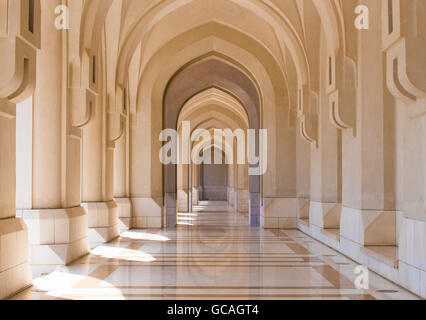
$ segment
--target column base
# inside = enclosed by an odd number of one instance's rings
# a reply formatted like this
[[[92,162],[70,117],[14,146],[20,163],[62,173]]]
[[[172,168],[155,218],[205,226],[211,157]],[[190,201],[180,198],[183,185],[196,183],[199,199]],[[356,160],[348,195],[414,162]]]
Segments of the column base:
[[[298,219],[308,219],[309,221],[310,207],[310,199],[306,198],[298,198],[298,209],[297,215]]]
[[[32,280],[31,271],[28,259],[28,231],[23,219],[13,217],[11,218],[0,220],[0,299],[5,299],[32,285]]]
[[[231,187],[229,187],[228,190],[228,204],[229,208],[234,208],[234,203],[235,189]]]
[[[17,215],[22,217],[28,228],[29,252],[29,260],[31,265],[38,266],[63,266],[89,253],[87,230],[87,217],[83,207],[76,207],[65,209],[47,209],[25,210],[18,210]]]
[[[235,198],[237,205],[237,212],[242,213],[248,213],[249,211],[249,202],[250,194],[248,190],[237,190]]]
[[[162,228],[163,201],[163,198],[152,198],[149,197],[145,198],[131,198],[132,208],[132,227],[137,229],[154,228]]]
[[[189,199],[189,195],[187,191],[183,190],[178,190],[177,193],[177,200],[178,212],[186,213],[189,212],[188,203]]]
[[[314,225],[319,228],[326,229],[340,229],[340,223],[342,207],[341,203],[324,203],[312,201],[310,202],[309,217],[310,224]]]
[[[132,227],[132,204],[130,199],[128,198],[115,198],[114,200],[116,203],[118,207],[118,217],[119,229],[120,233],[126,231],[130,230]]]
[[[362,246],[393,246],[397,244],[396,233],[396,211],[384,211],[362,210],[345,207],[343,206],[341,216],[341,236],[349,240]]]
[[[177,194],[172,192],[166,192],[165,194],[164,203],[164,207],[163,226],[167,228],[172,228],[177,226],[177,214],[176,209],[177,201],[176,203]]]
[[[164,225],[166,228],[173,228],[177,226],[177,222],[176,209],[172,207],[170,208],[164,208],[165,212],[165,216]]]
[[[297,229],[297,216],[298,198],[264,198],[264,206],[262,212],[263,212],[264,226],[265,229]]]
[[[192,188],[192,202],[193,206],[195,206],[199,204],[199,192],[198,188]]]
[[[113,200],[108,202],[97,202],[83,203],[82,206],[86,211],[88,218],[88,233],[90,248],[94,248],[98,246],[109,242],[113,240],[119,236],[119,229],[118,208],[117,204]]]
[[[253,227],[262,227],[263,224],[261,220],[263,220],[262,219],[261,215],[254,215],[250,214],[250,226]]]

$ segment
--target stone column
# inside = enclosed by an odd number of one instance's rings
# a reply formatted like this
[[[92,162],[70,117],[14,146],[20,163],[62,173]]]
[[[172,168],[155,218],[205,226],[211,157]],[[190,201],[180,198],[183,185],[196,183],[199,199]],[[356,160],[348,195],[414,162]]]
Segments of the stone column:
[[[204,165],[203,163],[199,165],[199,199],[205,200],[204,199]]]
[[[193,168],[192,164],[190,164],[186,167],[188,167],[188,180],[187,178],[188,184],[188,212],[192,212],[193,210]]]
[[[16,166],[15,143],[15,105],[6,100],[0,99],[0,147],[1,151],[0,162],[0,299],[5,298],[32,284],[31,273],[28,258],[28,235],[27,228],[23,220],[16,217],[15,202],[15,178]],[[2,53],[0,50],[0,58],[2,58]]]
[[[298,203],[297,208],[298,226],[299,228],[308,227],[309,215],[311,183],[310,179],[311,179],[310,171],[311,163],[310,156],[311,149],[310,145],[305,142],[299,133],[296,136],[297,164],[296,168],[297,174],[297,183]],[[297,132],[300,132],[300,123],[297,123]]]
[[[128,184],[129,170],[129,147],[128,143],[129,139],[128,130],[124,133],[121,138],[115,142],[114,159],[114,200],[118,207],[118,211],[119,227],[121,232],[129,230],[132,226],[132,205],[129,196],[129,188]],[[126,128],[128,128],[129,124],[128,118],[126,118]]]
[[[323,32],[321,32],[320,40],[319,77],[319,89],[318,144],[311,144],[311,198],[309,214],[309,221],[314,234],[319,234],[322,229],[340,229],[341,202],[341,131],[337,129],[330,120],[328,88],[330,79],[328,79],[329,64],[330,62],[327,45]]]
[[[37,69],[43,71],[37,73],[37,86],[34,95],[33,119],[32,192],[31,208],[18,208],[18,214],[22,216],[29,229],[30,259],[31,264],[39,266],[48,266],[65,265],[88,253],[87,218],[85,211],[80,205],[80,139],[78,130],[73,131],[66,101],[67,75],[63,73],[64,55],[62,51],[63,31],[57,30],[53,22],[55,18],[55,8],[61,1],[50,0],[41,2],[42,6],[41,27],[42,36],[41,44],[43,49],[37,54]],[[33,273],[37,274],[45,270],[33,266]]]
[[[150,106],[145,105],[139,106],[138,112],[132,115],[132,122],[130,144],[130,156],[131,160],[130,175],[130,190],[133,220],[132,225],[135,228],[160,228],[166,225],[166,215],[163,216],[163,209],[164,201],[162,187],[163,182],[161,162],[159,160],[159,149],[156,148],[159,143],[159,135],[153,134],[152,126],[154,125],[151,114]]]
[[[263,185],[264,187],[262,213],[263,223],[264,228],[269,229],[292,229],[297,227],[297,190],[296,157],[297,153],[296,146],[296,134],[295,130],[289,128],[290,124],[289,112],[284,111],[291,106],[285,100],[286,108],[276,108],[274,122],[276,126],[271,126],[272,130],[268,128],[268,155],[273,157],[270,161],[268,157],[268,170],[272,171],[264,176]],[[275,135],[275,139],[270,139],[271,135]]]
[[[189,210],[189,184],[188,186],[189,179],[189,165],[188,165],[180,163],[176,165],[177,169],[177,203],[178,209],[177,207],[178,212],[188,212]]]
[[[383,42],[383,48],[386,55],[386,78],[387,88],[395,99],[396,116],[394,113],[396,125],[395,135],[389,139],[396,139],[396,146],[395,157],[385,155],[385,159],[389,159],[387,164],[394,164],[397,172],[397,176],[388,183],[389,187],[397,190],[397,211],[398,256],[399,284],[426,299],[426,167],[426,62],[423,58],[426,46],[426,29],[420,26],[424,18],[426,7],[426,2],[421,0],[407,1],[399,1],[393,0],[392,2],[384,1],[382,8],[384,17],[382,26]],[[393,106],[386,101],[386,110]]]
[[[98,92],[95,92],[97,98],[94,104],[95,111],[93,116],[89,123],[83,128],[82,151],[82,205],[85,209],[88,217],[88,233],[90,245],[92,248],[111,241],[119,236],[119,221],[118,216],[119,212],[117,204],[113,199],[114,195],[113,182],[114,143],[110,141],[108,121],[114,122],[110,115],[106,113],[106,98],[104,94],[103,69],[102,53],[99,44],[99,49],[92,52],[96,59],[92,59],[92,63],[96,63],[91,69],[96,71],[94,79],[96,79],[92,86]]]
[[[188,212],[188,204],[189,200],[188,195],[188,173],[189,175],[188,165],[183,164],[182,160],[184,155],[183,155],[181,150],[179,154],[180,158],[176,166],[176,170],[177,170],[176,174],[177,182],[176,180],[177,192],[177,212]],[[179,137],[182,137],[182,127],[179,127],[178,131]]]
[[[368,32],[358,31],[358,83],[356,113],[356,127],[355,134],[350,130],[343,131],[343,206],[341,220],[341,245],[344,253],[352,257],[358,252],[359,247],[373,245],[379,246],[396,244],[396,222],[395,201],[394,177],[395,173],[390,162],[394,158],[392,141],[390,138],[394,129],[391,122],[386,119],[392,109],[389,104],[385,106],[387,91],[385,90],[384,55],[382,50],[381,19],[370,19],[370,28]],[[364,3],[369,7],[371,17],[381,17],[381,2],[373,0],[368,0]]]
[[[197,206],[199,202],[199,166],[198,166],[193,163],[192,164],[192,204],[193,206]]]
[[[231,208],[235,207],[234,206],[235,186],[235,163],[228,165],[228,206]]]
[[[238,212],[243,213],[248,213],[249,209],[249,199],[250,193],[248,189],[248,178],[249,180],[248,173],[248,166],[247,164],[245,165],[237,165],[237,177],[238,175],[237,181],[238,181],[237,185],[236,196],[237,207]]]
[[[234,186],[233,207],[235,212],[238,212],[238,174],[238,165],[236,161],[234,161]],[[235,158],[236,150],[235,152],[234,150],[234,160]]]

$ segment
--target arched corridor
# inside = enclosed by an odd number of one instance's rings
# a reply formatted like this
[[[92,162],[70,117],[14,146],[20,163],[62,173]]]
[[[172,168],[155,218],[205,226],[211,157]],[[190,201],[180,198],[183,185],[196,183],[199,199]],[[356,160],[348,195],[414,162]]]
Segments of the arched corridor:
[[[415,0],[0,0],[0,239],[0,299],[222,299],[426,299],[426,29],[424,21],[426,1]],[[369,288],[358,287],[359,266],[369,271]]]

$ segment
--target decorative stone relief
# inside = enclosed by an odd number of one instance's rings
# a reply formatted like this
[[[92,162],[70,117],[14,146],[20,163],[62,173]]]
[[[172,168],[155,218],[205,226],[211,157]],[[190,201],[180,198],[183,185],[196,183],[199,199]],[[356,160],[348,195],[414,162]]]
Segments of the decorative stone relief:
[[[341,130],[350,129],[354,129],[356,124],[356,92],[357,88],[356,83],[356,66],[353,60],[340,53],[337,60],[336,85],[337,89],[329,95],[329,100],[330,120],[334,126]]]
[[[425,31],[422,22],[426,8],[426,3],[421,0],[408,0],[403,2],[403,6],[400,0],[382,0],[382,28],[383,50],[386,54],[386,80],[389,91],[397,98],[410,106],[410,117],[414,117],[425,114],[426,110],[426,105],[414,108],[411,107],[418,99],[426,97],[426,79],[425,75],[426,65],[426,60],[424,59],[426,52],[426,46]]]
[[[298,112],[300,124],[300,133],[303,139],[309,143],[314,143],[318,146],[318,113],[316,112],[318,104],[318,97],[316,93],[308,89],[305,85],[303,88],[299,90],[299,103]]]

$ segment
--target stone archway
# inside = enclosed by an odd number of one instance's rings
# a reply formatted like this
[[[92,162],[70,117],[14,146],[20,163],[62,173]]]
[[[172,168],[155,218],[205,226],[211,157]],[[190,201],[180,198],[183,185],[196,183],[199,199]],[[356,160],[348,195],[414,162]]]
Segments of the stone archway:
[[[245,109],[249,119],[249,129],[254,129],[258,131],[260,128],[260,98],[255,85],[244,73],[235,67],[216,58],[210,57],[192,64],[183,69],[174,76],[170,81],[167,87],[163,102],[163,111],[164,117],[163,124],[163,128],[168,129],[177,129],[177,124],[180,112],[187,101],[197,94],[211,87],[218,87],[228,92],[241,102]],[[166,222],[167,227],[173,227],[176,223],[176,214],[177,166],[173,164],[164,165],[164,191]],[[260,176],[250,176],[249,180],[250,202],[249,208],[251,225],[256,227],[260,225],[260,205],[261,183]],[[258,142],[256,145],[256,151],[258,151]]]

